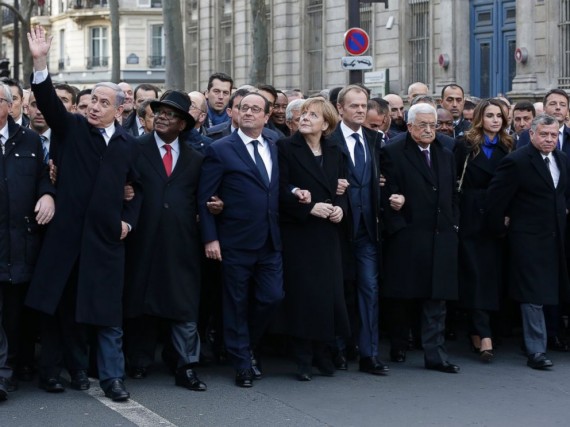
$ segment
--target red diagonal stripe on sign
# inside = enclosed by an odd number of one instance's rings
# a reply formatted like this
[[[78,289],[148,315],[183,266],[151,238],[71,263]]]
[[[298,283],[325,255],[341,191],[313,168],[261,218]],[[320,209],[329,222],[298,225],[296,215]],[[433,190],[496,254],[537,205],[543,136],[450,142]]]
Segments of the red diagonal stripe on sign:
[[[350,40],[351,43],[355,44],[358,48],[363,49],[364,46],[356,39],[357,35],[351,35]]]

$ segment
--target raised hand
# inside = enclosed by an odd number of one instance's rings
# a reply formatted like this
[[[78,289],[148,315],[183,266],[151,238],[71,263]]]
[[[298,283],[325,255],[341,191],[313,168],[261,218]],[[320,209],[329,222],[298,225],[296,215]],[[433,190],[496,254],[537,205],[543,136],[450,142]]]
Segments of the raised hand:
[[[27,34],[30,52],[33,58],[34,65],[34,69],[38,71],[47,68],[47,56],[50,49],[53,36],[47,37],[45,29],[41,26],[34,26]]]

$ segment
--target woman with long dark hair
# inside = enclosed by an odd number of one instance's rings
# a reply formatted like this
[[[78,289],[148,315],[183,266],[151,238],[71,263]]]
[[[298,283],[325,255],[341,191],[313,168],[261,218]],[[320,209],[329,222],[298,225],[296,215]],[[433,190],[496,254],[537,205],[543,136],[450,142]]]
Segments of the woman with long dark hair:
[[[503,287],[503,270],[504,244],[502,240],[490,234],[485,228],[486,197],[487,189],[496,169],[500,162],[513,148],[513,141],[508,132],[508,111],[500,100],[492,99],[485,99],[478,104],[475,110],[471,128],[465,135],[464,139],[458,141],[455,150],[460,195],[459,260],[459,285],[460,305],[469,310],[471,323],[470,334],[473,348],[483,362],[490,362],[494,357],[490,319],[490,312],[498,310]]]

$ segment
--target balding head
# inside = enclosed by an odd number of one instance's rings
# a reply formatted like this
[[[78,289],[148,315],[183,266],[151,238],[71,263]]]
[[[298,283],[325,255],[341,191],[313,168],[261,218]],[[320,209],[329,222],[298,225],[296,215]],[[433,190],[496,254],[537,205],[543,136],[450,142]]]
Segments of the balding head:
[[[202,126],[207,117],[207,102],[206,98],[202,93],[197,91],[193,91],[188,94],[191,101],[190,112],[189,110],[190,115],[194,118],[195,122],[195,128],[198,129]]]
[[[411,104],[414,98],[419,95],[427,95],[429,92],[428,86],[425,84],[421,82],[416,82],[411,84],[408,88],[408,103]]]
[[[399,127],[405,126],[404,115],[404,106],[402,98],[398,95],[394,94],[387,94],[383,99],[389,103],[390,107],[390,116],[393,123]]]

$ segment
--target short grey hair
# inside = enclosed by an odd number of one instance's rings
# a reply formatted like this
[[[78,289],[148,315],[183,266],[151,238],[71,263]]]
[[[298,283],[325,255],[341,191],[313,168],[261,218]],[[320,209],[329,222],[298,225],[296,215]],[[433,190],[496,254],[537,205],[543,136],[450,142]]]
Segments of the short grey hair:
[[[428,95],[416,95],[418,96],[414,97],[411,103],[412,106],[417,104],[420,103],[425,103],[431,105],[435,107],[436,106],[436,102],[434,98],[432,96]]]
[[[411,124],[415,124],[416,114],[431,114],[434,116],[434,120],[437,121],[437,112],[435,108],[429,104],[425,103],[419,103],[414,105],[409,109],[408,114],[408,119],[407,123]]]
[[[102,82],[98,83],[94,86],[93,91],[94,91],[99,87],[104,87],[112,89],[115,93],[116,98],[115,101],[115,107],[117,108],[123,104],[125,99],[125,94],[123,90],[122,90],[120,86],[112,82]]]
[[[7,84],[3,83],[0,83],[1,87],[2,86],[4,94],[4,98],[8,101],[9,104],[12,104],[13,100],[10,88]]]
[[[550,125],[555,124],[559,127],[559,123],[557,119],[547,114],[542,114],[537,116],[532,120],[531,125],[531,131],[536,132],[538,126],[541,125]]]
[[[296,111],[300,111],[302,106],[305,101],[304,99],[296,99],[291,102],[287,105],[285,116],[286,114],[286,121],[291,121],[293,118],[293,112]]]

